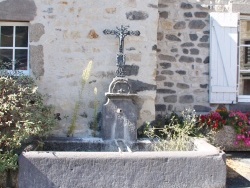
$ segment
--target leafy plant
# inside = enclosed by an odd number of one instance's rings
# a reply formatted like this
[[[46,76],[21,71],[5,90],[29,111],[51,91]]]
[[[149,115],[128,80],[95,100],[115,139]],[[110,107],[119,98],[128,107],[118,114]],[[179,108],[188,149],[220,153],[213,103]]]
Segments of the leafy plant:
[[[0,144],[0,172],[10,169],[17,169],[17,159],[18,155],[21,151],[25,144],[32,138],[39,136],[46,136],[52,128],[55,125],[56,121],[54,117],[53,108],[49,106],[44,105],[43,101],[43,97],[38,91],[33,79],[29,77],[25,76],[7,75],[2,75],[0,78]]]
[[[147,122],[143,125],[137,129],[137,137],[140,138],[146,137],[149,136],[145,134],[148,130],[149,128],[153,128],[154,131],[151,133],[155,135],[155,136],[159,136],[161,138],[165,138],[165,137],[162,131],[161,131],[165,126],[170,124],[173,121],[180,123],[183,121],[183,118],[174,112],[173,111],[170,115],[162,116],[163,115],[158,115],[155,120],[151,122]]]
[[[221,116],[219,112],[210,112],[209,114],[203,115],[200,116],[200,123],[202,126],[206,126],[215,131],[219,130],[220,129],[226,124],[226,120]]]
[[[169,151],[179,151],[190,150],[191,146],[192,146],[191,142],[193,137],[196,136],[200,136],[199,129],[199,127],[197,127],[197,117],[195,111],[194,111],[190,109],[186,109],[188,110],[183,111],[181,116],[176,115],[178,114],[173,114],[169,117],[167,117],[165,122],[170,122],[162,127],[154,127],[153,125],[151,128],[149,123],[148,125],[148,129],[144,132],[153,142],[154,140],[155,145],[154,149],[158,151],[168,150]]]
[[[73,114],[70,126],[69,126],[67,134],[69,136],[73,136],[74,130],[75,132],[76,124],[77,120],[79,116],[80,105],[82,101],[83,97],[83,94],[84,88],[90,76],[90,74],[92,66],[92,61],[90,61],[87,66],[86,69],[83,70],[81,83],[81,87],[79,93],[79,97],[75,104],[73,112]]]

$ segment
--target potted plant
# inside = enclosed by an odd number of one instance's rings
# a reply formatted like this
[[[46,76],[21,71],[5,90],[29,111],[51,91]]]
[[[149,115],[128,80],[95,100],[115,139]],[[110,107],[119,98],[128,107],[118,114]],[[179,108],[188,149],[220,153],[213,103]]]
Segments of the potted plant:
[[[202,126],[206,127],[214,132],[214,144],[222,147],[222,149],[230,151],[237,150],[250,150],[250,113],[244,113],[240,111],[229,111],[224,107],[222,107],[205,115],[201,115],[199,119],[199,125]]]

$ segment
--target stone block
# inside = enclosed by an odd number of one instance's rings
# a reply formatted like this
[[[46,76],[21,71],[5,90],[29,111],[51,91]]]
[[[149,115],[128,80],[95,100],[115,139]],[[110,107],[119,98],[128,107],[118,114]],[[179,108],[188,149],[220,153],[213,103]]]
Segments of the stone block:
[[[209,46],[209,43],[200,43],[196,46],[203,48],[209,48],[210,44]]]
[[[161,81],[166,80],[166,76],[161,75],[157,75],[155,80],[157,81]]]
[[[190,24],[188,25],[190,29],[204,29],[202,28],[206,27],[206,23],[204,21],[200,20],[192,20],[188,23]]]
[[[194,62],[194,58],[193,57],[185,56],[181,56],[179,60],[179,62],[192,63]]]
[[[177,85],[177,88],[183,89],[187,89],[191,87],[187,84],[181,83],[177,83],[176,87]]]
[[[3,0],[5,1],[0,1],[0,17],[1,21],[30,21],[34,19],[36,15],[37,8],[35,3],[34,0],[6,0],[8,1]]]
[[[181,43],[181,47],[193,47],[194,45],[194,43],[190,42],[186,42],[182,44]]]
[[[43,46],[41,45],[36,46],[32,45],[30,45],[30,63],[31,69],[33,74],[38,78],[44,75],[44,61]]]
[[[162,69],[167,69],[171,67],[172,66],[171,63],[167,63],[164,62],[159,64],[160,65]]]
[[[160,60],[164,60],[172,62],[176,62],[176,58],[173,56],[161,54],[159,54],[158,57]]]
[[[73,152],[27,152],[22,154],[19,158],[19,188],[41,188],[64,187],[83,187],[124,188],[132,187],[141,188],[147,187],[152,188],[183,187],[192,188],[196,187],[209,188],[220,188],[225,187],[226,181],[226,173],[225,154],[202,140],[195,140],[194,145],[195,151],[169,152],[170,151],[161,152]]]
[[[168,17],[168,12],[166,11],[163,11],[159,12],[159,17],[162,18],[167,19]]]
[[[171,87],[175,86],[174,85],[174,83],[172,82],[164,82],[164,86]]]
[[[202,63],[202,59],[201,58],[197,58],[194,60],[198,63]]]
[[[175,35],[171,34],[168,34],[164,37],[168,40],[171,41],[181,41],[181,39]]]
[[[157,40],[160,41],[163,39],[163,33],[162,32],[158,32],[157,35]]]
[[[208,56],[204,59],[203,63],[205,64],[208,64],[209,62],[209,56]]]
[[[176,91],[171,89],[157,89],[157,93],[171,94],[176,93]]]
[[[200,88],[206,89],[208,86],[208,84],[200,84]]]
[[[182,70],[179,70],[175,71],[175,72],[181,75],[186,75],[186,71]]]
[[[164,8],[168,7],[168,5],[159,3],[158,6],[158,8]]]
[[[168,75],[173,75],[175,73],[173,71],[169,70],[165,70],[161,71],[161,74]]]
[[[194,105],[194,110],[197,112],[210,112],[211,111],[211,107],[200,105]]]
[[[166,111],[166,105],[162,104],[156,104],[155,106],[155,110],[158,111]]]
[[[171,52],[178,52],[178,48],[173,48],[172,47]]]
[[[148,7],[157,9],[158,7],[158,5],[152,4],[148,4]]]
[[[190,54],[193,55],[198,55],[199,53],[199,49],[193,48],[191,49],[190,50]]]
[[[172,27],[177,30],[185,29],[186,27],[186,22],[182,21],[178,22]]]
[[[163,97],[164,101],[164,102],[169,103],[176,103],[177,101],[177,95],[171,95]]]
[[[147,13],[143,11],[130,11],[132,12],[127,12],[126,14],[126,18],[129,20],[144,20],[148,18],[149,17],[148,13]]]
[[[182,2],[180,7],[183,9],[192,9],[193,7],[191,4]]]
[[[194,13],[195,17],[200,18],[205,18],[209,15],[208,14],[207,12],[196,12]]]
[[[200,38],[200,42],[209,42],[209,35],[204,35]]]
[[[166,20],[161,20],[160,23],[162,29],[165,30],[169,30],[173,29],[173,24],[170,20],[169,22],[166,18]]]
[[[34,23],[36,24],[32,24],[30,27],[30,34],[29,38],[30,36],[30,41],[33,42],[38,42],[43,34],[45,33],[44,29],[44,25],[39,23]]]
[[[179,98],[179,102],[184,104],[193,103],[194,102],[194,98],[193,95],[183,95],[185,96],[180,96]]]
[[[168,111],[173,111],[174,106],[171,104],[169,105],[168,106]]]
[[[184,54],[188,54],[189,52],[189,50],[185,48],[184,47],[183,52]]]
[[[191,12],[185,12],[184,15],[184,17],[190,18],[194,16],[193,15]]]
[[[189,34],[190,40],[192,41],[196,41],[198,39],[198,35],[196,34]]]

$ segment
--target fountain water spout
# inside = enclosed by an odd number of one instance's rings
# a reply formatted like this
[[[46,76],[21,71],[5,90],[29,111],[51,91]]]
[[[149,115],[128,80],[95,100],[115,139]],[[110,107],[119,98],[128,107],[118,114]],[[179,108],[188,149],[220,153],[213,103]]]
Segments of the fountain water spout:
[[[115,142],[116,147],[117,145],[118,150],[120,153],[124,152],[128,152],[132,153],[132,150],[131,149],[125,141],[121,139],[116,139],[114,140]]]

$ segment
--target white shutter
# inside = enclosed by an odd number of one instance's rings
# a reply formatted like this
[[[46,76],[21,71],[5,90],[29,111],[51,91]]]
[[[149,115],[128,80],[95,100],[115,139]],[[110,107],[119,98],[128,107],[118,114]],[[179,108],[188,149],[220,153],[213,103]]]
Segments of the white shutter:
[[[237,52],[238,30],[237,31],[238,23],[238,13],[210,13],[210,80],[209,97],[210,103],[221,103],[225,104],[236,103],[237,85]]]

